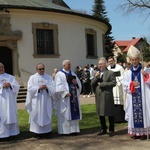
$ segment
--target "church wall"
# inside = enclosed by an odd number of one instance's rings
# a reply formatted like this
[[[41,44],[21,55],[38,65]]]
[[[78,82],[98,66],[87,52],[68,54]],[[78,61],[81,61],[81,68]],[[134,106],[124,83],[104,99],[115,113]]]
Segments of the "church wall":
[[[40,62],[44,63],[46,67],[46,71],[48,74],[52,74],[54,67],[61,68],[61,64],[64,59],[70,59],[72,63],[72,70],[75,70],[76,66],[79,65],[83,66],[88,63],[91,64],[97,64],[98,59],[99,57],[103,57],[103,52],[102,47],[103,49],[102,40],[102,34],[106,33],[107,27],[107,26],[97,21],[94,21],[90,19],[77,16],[73,16],[62,14],[55,13],[51,12],[44,12],[32,11],[28,10],[28,11],[24,10],[20,11],[21,10],[10,10],[10,14],[11,18],[10,21],[12,30],[21,30],[23,33],[22,39],[18,42],[19,63],[19,67],[23,83],[27,84],[26,83],[28,79],[31,74],[35,73],[36,69],[35,68],[36,64]],[[59,54],[60,54],[59,58],[34,58],[33,55],[33,40],[32,27],[32,23],[41,23],[43,22],[50,23],[59,25],[58,26],[58,30]],[[89,28],[94,29],[97,33],[97,42],[98,58],[97,58],[93,59],[87,59],[86,56],[86,52],[85,29],[87,28]]]

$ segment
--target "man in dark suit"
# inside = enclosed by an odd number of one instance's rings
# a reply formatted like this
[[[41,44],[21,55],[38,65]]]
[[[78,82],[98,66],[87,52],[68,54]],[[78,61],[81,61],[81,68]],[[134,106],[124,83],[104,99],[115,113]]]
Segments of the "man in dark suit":
[[[105,116],[108,116],[109,122],[109,135],[110,137],[114,136],[114,105],[113,92],[113,88],[116,84],[116,80],[115,75],[113,71],[107,69],[107,63],[106,59],[102,57],[102,58],[99,59],[98,66],[100,70],[100,71],[95,74],[95,77],[92,83],[93,88],[95,92],[96,106],[96,112],[100,119],[101,126],[101,130],[99,134],[100,135],[108,134],[107,133],[107,128],[106,123]]]

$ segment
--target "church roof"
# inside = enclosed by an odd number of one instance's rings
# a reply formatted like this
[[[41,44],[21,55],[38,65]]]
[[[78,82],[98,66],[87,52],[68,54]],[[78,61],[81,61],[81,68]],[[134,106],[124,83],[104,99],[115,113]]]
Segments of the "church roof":
[[[66,3],[62,0],[0,0],[0,9],[3,5],[6,8],[21,8],[36,9],[55,9],[68,11],[72,11]]]
[[[94,17],[94,16],[89,15],[79,12],[75,11],[71,9],[70,8],[63,0],[0,0],[0,11],[7,11],[7,9],[26,9],[31,10],[48,11],[62,13],[73,15],[79,16],[83,17],[88,18],[99,21],[107,25],[108,27],[107,33],[108,32],[111,30],[111,25],[106,21],[102,19]]]

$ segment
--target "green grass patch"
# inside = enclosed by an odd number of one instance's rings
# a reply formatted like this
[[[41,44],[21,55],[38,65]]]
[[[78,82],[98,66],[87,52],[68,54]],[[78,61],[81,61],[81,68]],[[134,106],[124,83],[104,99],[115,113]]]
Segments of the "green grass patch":
[[[96,112],[95,105],[93,104],[89,104],[87,105],[83,105],[81,106],[82,112],[82,120],[80,122],[80,129],[83,130],[87,130],[92,129],[96,128],[94,129],[100,128],[100,124],[98,116],[96,116]]]
[[[80,126],[81,132],[85,133],[86,132],[90,133],[94,132],[98,132],[100,130],[100,126],[99,117],[96,115],[95,104],[89,104],[87,105],[81,105],[82,113],[82,120],[80,122]],[[26,110],[18,110],[18,118],[20,130],[20,134],[19,136],[23,138],[24,140],[24,138],[28,138],[33,136],[33,133],[29,132],[29,126],[28,119],[29,121],[29,116]],[[53,133],[57,133],[57,119],[54,114],[53,117]],[[126,124],[127,123],[122,123],[120,124],[115,124],[115,127],[121,126],[125,126]],[[107,121],[107,126],[108,124],[108,119],[106,119]]]

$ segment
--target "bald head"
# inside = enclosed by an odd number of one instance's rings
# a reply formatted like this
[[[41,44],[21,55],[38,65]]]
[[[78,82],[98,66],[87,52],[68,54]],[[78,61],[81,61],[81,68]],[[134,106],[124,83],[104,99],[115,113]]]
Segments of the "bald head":
[[[40,63],[36,65],[36,70],[38,74],[43,75],[44,75],[45,69],[45,65],[42,63]]]
[[[5,70],[4,64],[0,62],[0,74],[4,74]]]

